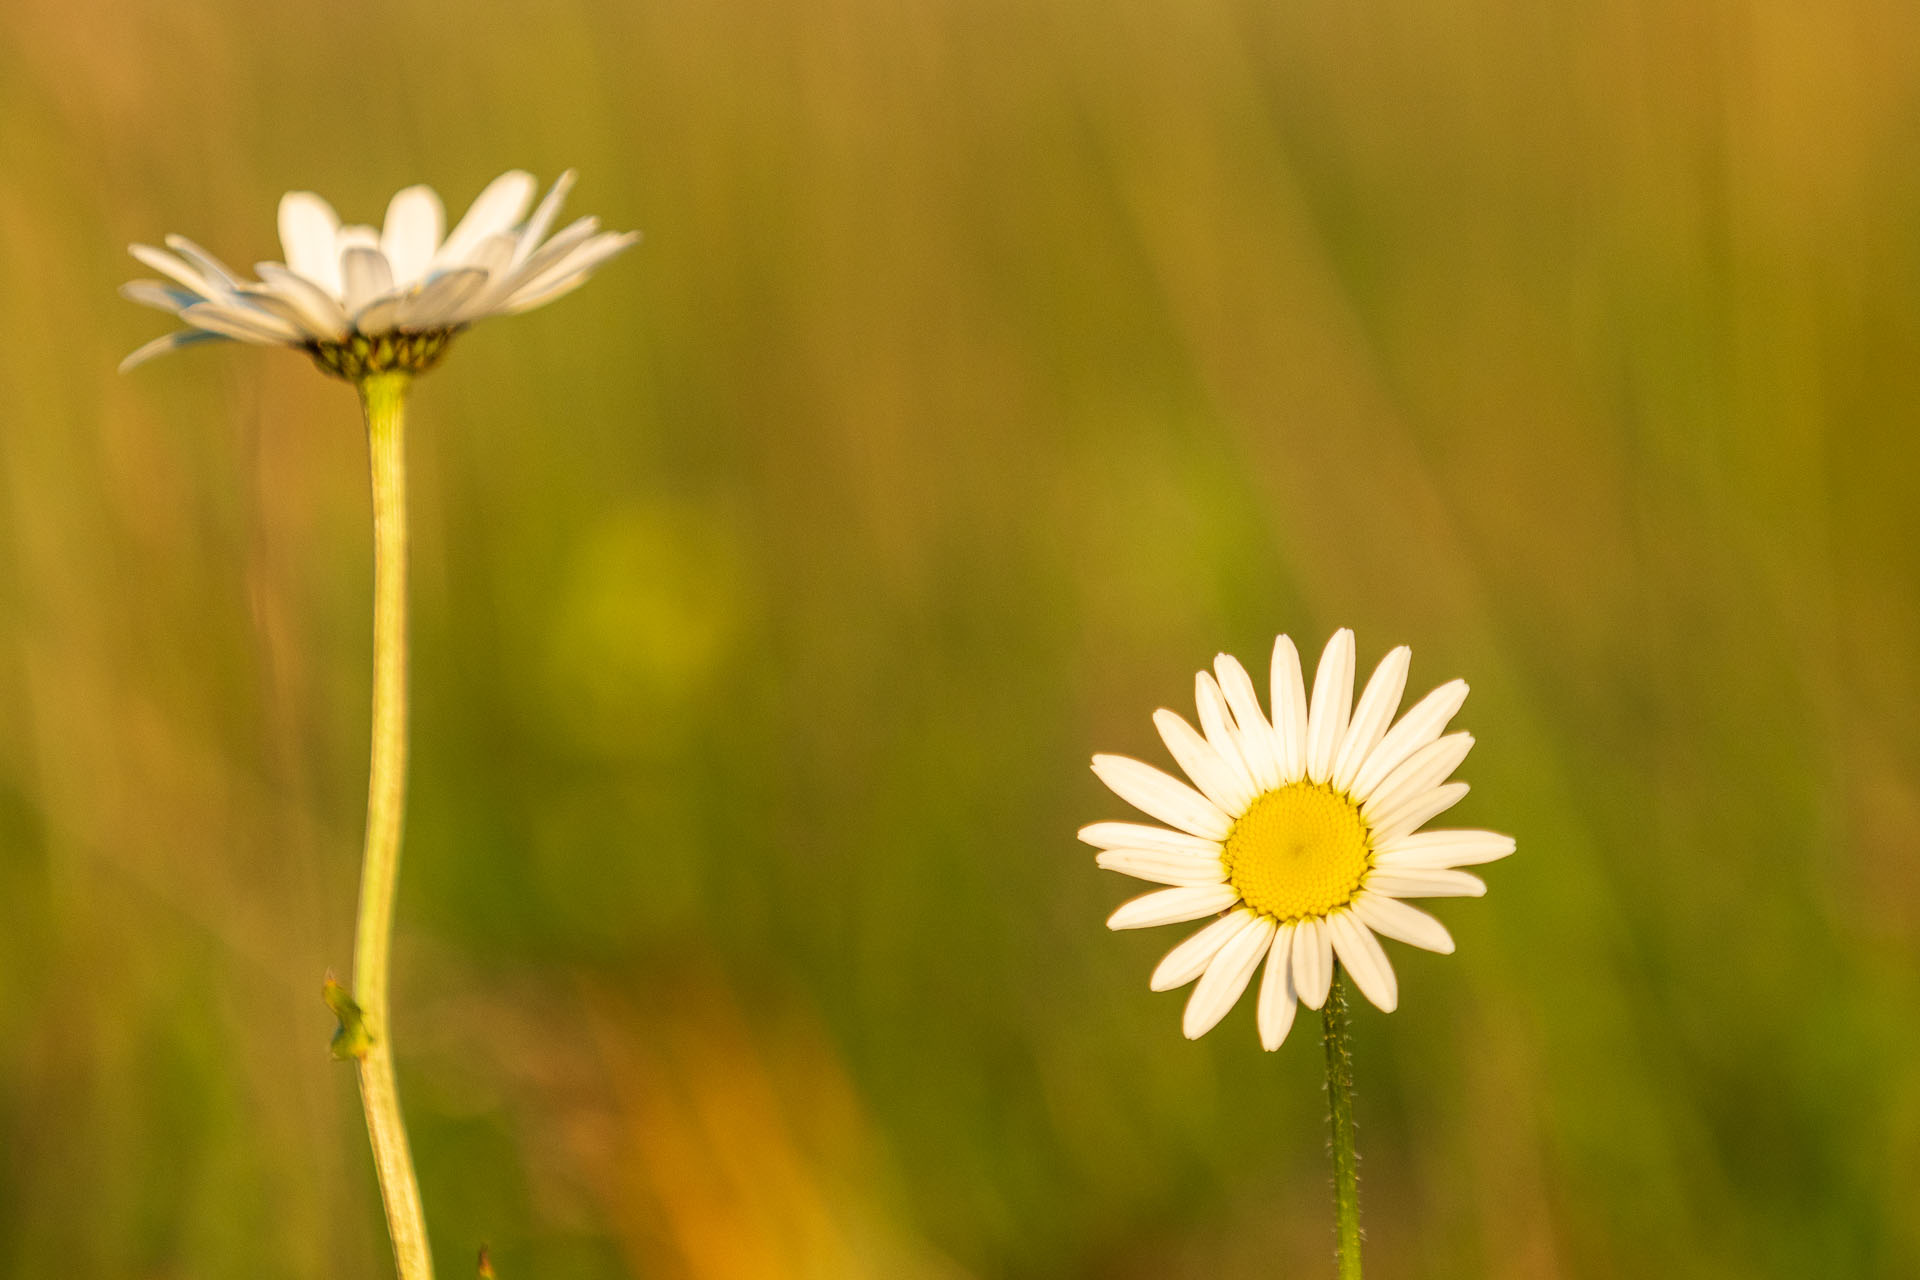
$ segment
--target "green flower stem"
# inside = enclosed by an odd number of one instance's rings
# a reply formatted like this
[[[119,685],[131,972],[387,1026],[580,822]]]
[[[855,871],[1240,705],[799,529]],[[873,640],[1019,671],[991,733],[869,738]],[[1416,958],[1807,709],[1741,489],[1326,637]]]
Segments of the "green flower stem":
[[[358,1058],[360,1092],[400,1280],[432,1280],[432,1265],[421,1198],[395,1084],[388,998],[393,911],[402,831],[408,746],[407,715],[407,536],[404,411],[411,374],[397,371],[368,375],[358,383],[369,436],[374,516],[375,576],[372,744],[366,833],[353,962],[354,997],[364,1023],[366,1043]]]
[[[1346,977],[1336,961],[1328,997],[1323,1006],[1323,1037],[1325,1046],[1336,1218],[1336,1256],[1339,1280],[1361,1280],[1361,1235],[1359,1221],[1357,1157],[1353,1103],[1353,1084]]]

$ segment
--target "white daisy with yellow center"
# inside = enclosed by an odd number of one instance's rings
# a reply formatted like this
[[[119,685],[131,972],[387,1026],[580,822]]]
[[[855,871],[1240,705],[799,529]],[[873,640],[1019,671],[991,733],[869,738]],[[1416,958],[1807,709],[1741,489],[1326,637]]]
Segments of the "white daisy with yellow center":
[[[1098,866],[1168,887],[1125,903],[1107,921],[1116,930],[1219,917],[1170,951],[1151,977],[1152,990],[1168,990],[1197,981],[1182,1022],[1188,1039],[1208,1032],[1232,1008],[1265,961],[1256,1014],[1260,1038],[1269,1051],[1284,1043],[1299,1003],[1318,1010],[1327,997],[1336,958],[1371,1002],[1389,1013],[1397,1006],[1397,979],[1376,934],[1447,955],[1455,945],[1442,923],[1402,899],[1482,895],[1485,883],[1459,868],[1503,858],[1515,850],[1513,838],[1485,830],[1419,830],[1466,795],[1467,783],[1448,780],[1473,745],[1470,734],[1443,732],[1464,701],[1468,686],[1458,679],[1436,688],[1396,722],[1411,658],[1408,647],[1396,648],[1381,661],[1356,705],[1354,634],[1342,628],[1323,650],[1309,703],[1297,649],[1284,634],[1276,640],[1271,667],[1271,720],[1245,667],[1225,653],[1197,677],[1198,731],[1172,710],[1155,712],[1155,725],[1193,786],[1140,761],[1109,754],[1094,757],[1093,770],[1118,796],[1169,827],[1105,821],[1082,829],[1080,839],[1100,849]]]

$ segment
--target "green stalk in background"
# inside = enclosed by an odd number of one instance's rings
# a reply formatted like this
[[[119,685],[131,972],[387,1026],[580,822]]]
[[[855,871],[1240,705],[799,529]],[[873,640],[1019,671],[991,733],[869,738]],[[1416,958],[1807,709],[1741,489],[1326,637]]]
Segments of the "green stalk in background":
[[[1339,1280],[1360,1280],[1362,1274],[1355,1119],[1353,1108],[1353,1084],[1345,972],[1336,962],[1330,989],[1322,1010],[1330,1125],[1330,1146],[1333,1160],[1336,1219],[1336,1256]]]

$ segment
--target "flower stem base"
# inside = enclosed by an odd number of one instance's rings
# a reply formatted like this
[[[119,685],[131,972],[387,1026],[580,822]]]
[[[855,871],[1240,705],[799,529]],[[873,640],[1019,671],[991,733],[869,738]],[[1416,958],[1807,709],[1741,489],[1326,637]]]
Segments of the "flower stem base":
[[[1336,1221],[1336,1258],[1339,1280],[1361,1280],[1361,1233],[1359,1219],[1356,1132],[1353,1103],[1353,1078],[1349,1034],[1349,1011],[1345,973],[1336,963],[1329,993],[1322,1008]]]

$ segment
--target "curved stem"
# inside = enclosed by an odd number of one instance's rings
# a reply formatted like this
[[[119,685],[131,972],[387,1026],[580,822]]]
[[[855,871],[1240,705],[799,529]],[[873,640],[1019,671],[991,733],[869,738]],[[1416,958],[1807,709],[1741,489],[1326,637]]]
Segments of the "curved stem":
[[[407,720],[407,526],[405,480],[404,406],[411,375],[394,372],[369,376],[358,383],[369,436],[374,514],[375,574],[372,744],[366,833],[353,962],[354,993],[369,1041],[358,1059],[361,1097],[400,1280],[432,1280],[432,1266],[423,1209],[395,1083],[388,1005],[391,936],[404,807],[408,745]]]
[[[1359,1223],[1357,1158],[1346,977],[1336,962],[1329,994],[1323,1006],[1323,1036],[1326,1054],[1331,1149],[1333,1161],[1337,1243],[1336,1252],[1339,1280],[1361,1280],[1361,1235]]]

